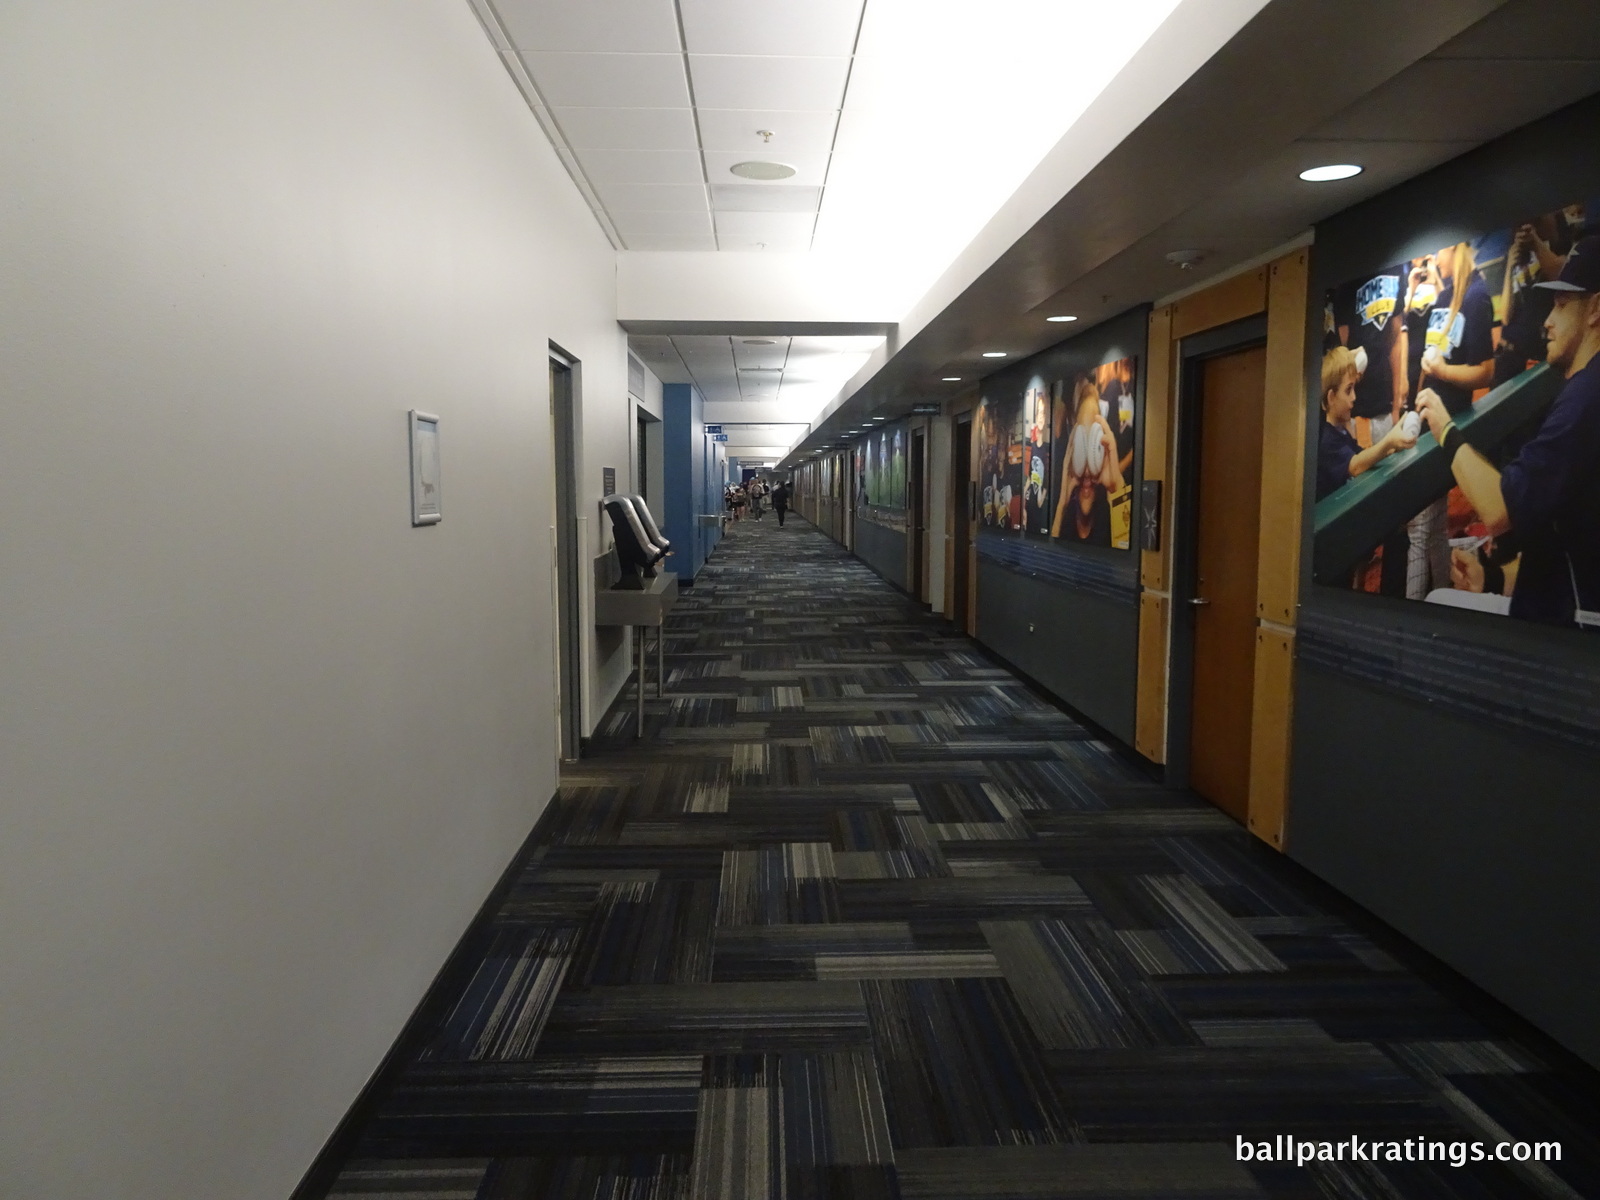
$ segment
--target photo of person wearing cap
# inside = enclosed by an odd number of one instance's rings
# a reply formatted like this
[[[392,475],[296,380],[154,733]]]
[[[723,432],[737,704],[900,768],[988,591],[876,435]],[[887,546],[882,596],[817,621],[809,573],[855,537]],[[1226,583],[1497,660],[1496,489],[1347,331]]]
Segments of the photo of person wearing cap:
[[[1409,399],[1404,309],[1409,263],[1381,268],[1330,292],[1325,313],[1325,351],[1341,346],[1353,354],[1355,384],[1349,420],[1337,425],[1355,442],[1357,454],[1392,443],[1389,436],[1398,426]],[[1381,594],[1405,596],[1410,541],[1404,531],[1398,531],[1387,538],[1376,557],[1382,561],[1376,572]],[[1327,441],[1329,431],[1325,423],[1319,434]],[[1319,475],[1319,497],[1324,484]],[[1324,401],[1329,389],[1324,385]]]
[[[1424,388],[1418,396],[1418,408],[1450,460],[1452,474],[1492,539],[1512,543],[1521,551],[1508,611],[1513,618],[1600,631],[1600,361],[1600,236],[1585,236],[1574,245],[1556,278],[1534,285],[1553,294],[1553,304],[1543,326],[1548,365],[1567,380],[1534,434],[1501,469],[1465,441],[1452,419],[1459,410],[1438,386]],[[1481,564],[1458,555],[1454,574],[1471,590],[1483,590]]]

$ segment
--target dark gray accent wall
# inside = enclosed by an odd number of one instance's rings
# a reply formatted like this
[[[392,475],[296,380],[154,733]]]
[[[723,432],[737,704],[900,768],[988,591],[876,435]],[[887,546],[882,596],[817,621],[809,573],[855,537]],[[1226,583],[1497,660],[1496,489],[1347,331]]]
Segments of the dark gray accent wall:
[[[855,554],[885,579],[902,590],[908,590],[906,561],[907,557],[906,534],[902,531],[868,521],[858,514],[855,529]]]
[[[1027,575],[987,558],[980,558],[978,569],[979,604],[977,639],[1078,711],[1129,745],[1134,738],[1137,631],[1137,606]]]
[[[1600,636],[1310,584],[1310,553],[1305,554],[1287,853],[1518,1010],[1593,1064],[1600,1061],[1600,889],[1600,752],[1595,745],[1596,681],[1600,679]],[[1313,255],[1312,300],[1318,334],[1324,289],[1361,273],[1600,193],[1600,160],[1592,151],[1600,114],[1597,96],[1450,162],[1318,226]],[[1320,336],[1308,363],[1308,395],[1315,398]],[[1309,552],[1312,469],[1308,469],[1304,544]]]
[[[1300,862],[1539,1025],[1575,1052],[1600,1066],[1600,1024],[1595,1018],[1600,988],[1600,876],[1595,865],[1600,839],[1600,781],[1594,757],[1421,704],[1412,698],[1301,661],[1295,706],[1295,771],[1288,852]]]
[[[980,530],[977,540],[978,569],[977,640],[1113,735],[1131,745],[1134,737],[1135,689],[1137,674],[1139,481],[1142,471],[1147,361],[1148,308],[1142,306],[983,380],[982,394],[997,397],[1010,388],[1020,396],[1033,376],[1071,380],[1077,373],[1123,357],[1136,356],[1133,546],[1126,550],[1068,544],[1015,532]]]

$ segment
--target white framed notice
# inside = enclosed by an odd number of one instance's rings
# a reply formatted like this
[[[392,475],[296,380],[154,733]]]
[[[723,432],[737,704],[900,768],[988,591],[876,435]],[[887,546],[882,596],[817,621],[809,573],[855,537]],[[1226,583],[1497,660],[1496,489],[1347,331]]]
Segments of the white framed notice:
[[[440,473],[439,416],[411,410],[409,414],[412,507],[412,526],[432,525],[442,520]]]

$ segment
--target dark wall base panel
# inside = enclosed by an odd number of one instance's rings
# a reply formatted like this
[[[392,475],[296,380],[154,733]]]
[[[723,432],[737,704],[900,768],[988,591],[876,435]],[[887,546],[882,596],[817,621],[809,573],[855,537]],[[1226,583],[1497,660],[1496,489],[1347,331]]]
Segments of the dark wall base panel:
[[[1600,638],[1576,638],[1560,658],[1514,643],[1525,631],[1505,618],[1503,627],[1447,621],[1456,613],[1411,612],[1400,602],[1360,605],[1342,598],[1339,607],[1307,608],[1302,614],[1299,636],[1299,661],[1409,697],[1436,709],[1481,722],[1490,728],[1592,754],[1600,754],[1600,657],[1595,654]],[[1554,631],[1558,637],[1573,637],[1565,631]]]
[[[1600,758],[1458,715],[1402,693],[1352,679],[1301,661],[1296,695],[1293,794],[1288,854],[1518,1011],[1593,1065],[1600,1063],[1600,875],[1593,864],[1600,839]]]
[[[906,566],[906,533],[858,518],[855,529],[855,553],[883,578],[903,591],[909,591]]]
[[[1134,736],[1138,615],[1135,607],[1010,571],[982,558],[978,564],[979,607],[976,639],[1123,742],[1132,745]]]

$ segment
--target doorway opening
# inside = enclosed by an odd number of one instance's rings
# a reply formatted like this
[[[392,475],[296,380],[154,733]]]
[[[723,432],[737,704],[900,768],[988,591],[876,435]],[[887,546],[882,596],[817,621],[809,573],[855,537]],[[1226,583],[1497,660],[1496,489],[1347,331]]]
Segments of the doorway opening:
[[[560,725],[560,755],[565,762],[580,758],[582,737],[583,685],[580,616],[580,560],[576,494],[577,362],[551,346],[549,367],[550,411],[555,463],[555,522],[552,531],[556,579],[557,648]]]
[[[926,463],[926,433],[923,428],[912,431],[908,484],[910,495],[910,545],[911,556],[908,590],[916,600],[926,603],[927,591],[924,577],[927,557],[925,544],[927,523],[925,485]]]
[[[974,514],[971,451],[973,427],[969,414],[956,420],[952,445],[951,479],[953,483],[953,515],[951,545],[951,566],[952,592],[950,610],[952,622],[959,631],[968,632],[970,606],[969,602],[970,554]]]
[[[1266,362],[1265,319],[1255,318],[1184,341],[1181,383],[1183,537],[1177,549],[1178,598],[1187,619],[1175,622],[1174,670],[1187,664],[1187,680],[1174,679],[1173,734],[1168,778],[1186,785],[1242,823],[1248,818],[1259,558],[1259,533]]]

